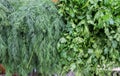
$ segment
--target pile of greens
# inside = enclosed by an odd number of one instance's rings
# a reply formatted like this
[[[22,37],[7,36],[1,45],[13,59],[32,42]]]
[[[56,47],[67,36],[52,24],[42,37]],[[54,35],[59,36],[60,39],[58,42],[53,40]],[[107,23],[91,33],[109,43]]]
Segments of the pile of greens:
[[[65,72],[71,69],[72,70],[76,71],[77,76],[94,76],[95,74],[97,75],[104,76],[104,70],[100,70],[100,68],[102,68],[106,69],[118,66],[120,66],[120,22],[120,1],[118,0],[60,0],[60,1],[57,6],[57,7],[59,10],[60,15],[62,16],[65,23],[67,24],[63,34],[63,37],[60,38],[58,45],[58,47],[60,55],[60,62],[59,64],[63,66],[63,72]]]
[[[27,76],[28,72],[30,72],[33,68],[37,68],[38,73],[39,72],[44,76],[50,75],[60,70],[60,66],[58,65],[59,59],[59,55],[58,55],[56,46],[58,41],[60,37],[60,34],[64,25],[59,16],[57,13],[57,10],[52,2],[48,0],[0,0],[0,64],[1,62],[4,66],[5,65],[7,72],[6,71],[7,75],[5,76],[9,76],[12,75],[10,74],[15,72],[20,73],[21,76]]]
[[[37,68],[38,72],[39,72],[43,75],[41,76],[46,76],[51,75],[55,73],[61,73],[61,75],[65,73],[69,70],[72,70],[76,72],[76,76],[92,76],[97,75],[104,76],[107,72],[103,70],[99,70],[102,68],[102,69],[106,69],[118,66],[120,66],[119,61],[120,63],[120,10],[120,1],[118,0],[59,0],[59,3],[55,6],[57,6],[57,10],[51,0],[0,0],[0,63],[4,64],[6,68],[7,72],[6,76],[10,76],[12,72],[13,73],[16,72],[20,74],[22,76],[27,76],[28,72],[34,68]],[[60,16],[62,17],[63,21],[61,20]],[[64,32],[63,30],[64,27]],[[62,38],[61,36],[62,33]],[[62,74],[61,72],[62,69]]]

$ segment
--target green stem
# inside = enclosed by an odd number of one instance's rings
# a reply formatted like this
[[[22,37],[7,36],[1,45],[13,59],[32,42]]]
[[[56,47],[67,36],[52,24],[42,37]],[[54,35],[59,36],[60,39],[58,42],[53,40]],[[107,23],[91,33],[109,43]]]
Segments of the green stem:
[[[32,53],[30,57],[29,61],[27,65],[27,69],[28,68],[32,59],[33,55],[33,50]]]

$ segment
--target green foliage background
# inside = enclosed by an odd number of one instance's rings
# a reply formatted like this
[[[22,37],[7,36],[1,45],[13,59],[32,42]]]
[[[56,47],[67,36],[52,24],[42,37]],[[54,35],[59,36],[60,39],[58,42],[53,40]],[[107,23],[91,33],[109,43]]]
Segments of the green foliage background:
[[[107,72],[103,70],[100,70],[101,68],[106,69],[118,66],[120,66],[119,61],[120,63],[120,6],[120,1],[118,0],[59,0],[59,3],[57,5],[58,11],[50,0],[0,0],[0,63],[4,64],[7,70],[7,75],[5,76],[10,76],[12,72],[17,72],[21,74],[21,76],[26,76],[29,71],[35,67],[37,68],[40,73],[42,73],[43,76],[47,76],[51,74],[60,72],[62,69],[62,74],[66,73],[68,70],[72,70],[76,72],[76,76],[94,76],[95,74],[100,76],[104,76]],[[59,12],[59,13],[63,19],[64,23],[62,21],[57,12]],[[66,25],[64,29],[64,33],[62,30],[64,25],[65,22],[67,24]],[[62,36],[61,38],[61,34],[62,32]]]
[[[63,37],[59,39],[58,47],[60,55],[60,63],[63,67],[63,73],[69,70],[70,69],[76,71],[77,76],[94,76],[94,74],[101,76],[105,76],[104,70],[101,71],[100,68],[102,68],[106,69],[115,67],[120,66],[120,1],[118,0],[60,0],[60,1],[57,6],[59,10],[60,15],[62,16],[65,23],[67,24],[63,34]]]
[[[60,69],[59,65],[57,64],[59,60],[59,57],[57,51],[56,45],[60,36],[60,34],[64,25],[59,16],[57,13],[57,9],[56,9],[51,1],[47,0],[0,0],[0,64],[1,62],[4,66],[5,65],[7,72],[6,76],[11,76],[11,72],[12,73],[16,72],[21,74],[21,76],[27,76],[28,72],[30,72],[33,68],[37,68],[40,73],[42,73],[42,76],[47,76],[59,71]]]

